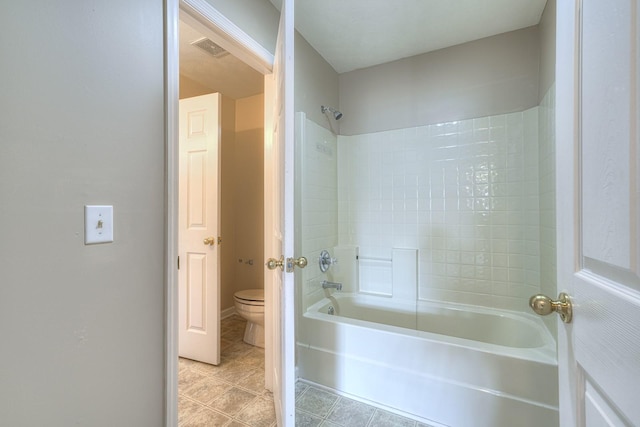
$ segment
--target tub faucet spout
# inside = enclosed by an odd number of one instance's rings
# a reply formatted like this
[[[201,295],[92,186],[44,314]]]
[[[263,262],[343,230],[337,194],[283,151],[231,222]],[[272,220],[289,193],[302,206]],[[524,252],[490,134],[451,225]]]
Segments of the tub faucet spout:
[[[337,290],[337,291],[341,291],[342,289],[342,283],[332,282],[324,280],[322,282],[322,288],[325,289],[333,288]]]

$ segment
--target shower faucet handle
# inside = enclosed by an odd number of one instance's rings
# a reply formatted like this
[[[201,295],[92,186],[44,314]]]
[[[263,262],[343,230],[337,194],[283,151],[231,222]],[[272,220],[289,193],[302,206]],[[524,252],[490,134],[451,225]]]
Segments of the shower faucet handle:
[[[329,268],[330,266],[338,263],[338,260],[336,258],[332,258],[327,250],[323,250],[320,254],[319,261],[319,267],[322,273],[326,272]]]

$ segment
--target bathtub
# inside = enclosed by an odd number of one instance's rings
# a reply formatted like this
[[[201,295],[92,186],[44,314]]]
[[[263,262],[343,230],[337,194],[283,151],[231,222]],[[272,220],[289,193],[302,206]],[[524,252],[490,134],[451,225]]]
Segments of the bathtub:
[[[297,344],[299,377],[360,399],[378,404],[416,418],[447,426],[493,427],[510,426],[552,427],[558,425],[557,361],[554,341],[539,318],[528,314],[472,306],[423,301],[408,303],[371,295],[335,293],[310,307],[302,316]]]

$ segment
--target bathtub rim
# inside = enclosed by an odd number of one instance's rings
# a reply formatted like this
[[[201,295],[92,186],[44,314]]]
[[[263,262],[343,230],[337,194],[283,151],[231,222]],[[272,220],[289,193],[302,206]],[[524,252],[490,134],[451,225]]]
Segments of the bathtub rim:
[[[417,304],[424,303],[443,308],[470,311],[482,314],[494,315],[498,314],[505,317],[514,318],[530,324],[539,331],[543,342],[543,346],[526,348],[505,346],[490,343],[407,328],[351,318],[339,315],[330,315],[319,310],[331,304],[330,297],[325,297],[308,307],[303,313],[303,318],[329,322],[336,324],[344,324],[360,328],[374,329],[387,333],[406,335],[410,337],[465,348],[472,348],[476,351],[527,360],[550,365],[557,366],[557,351],[556,342],[540,318],[531,314],[524,312],[466,304],[424,299],[417,300]],[[377,301],[380,297],[359,293],[334,293],[330,296],[339,300],[349,298],[363,299],[369,301]],[[303,337],[298,337],[297,344],[305,346]],[[388,301],[393,303],[390,297],[382,297]]]

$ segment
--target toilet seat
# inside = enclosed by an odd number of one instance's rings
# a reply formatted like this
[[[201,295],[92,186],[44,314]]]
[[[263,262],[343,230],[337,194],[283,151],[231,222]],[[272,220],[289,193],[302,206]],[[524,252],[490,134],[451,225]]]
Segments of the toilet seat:
[[[239,291],[234,294],[234,298],[241,304],[257,306],[264,306],[264,289],[249,289],[245,290]]]

